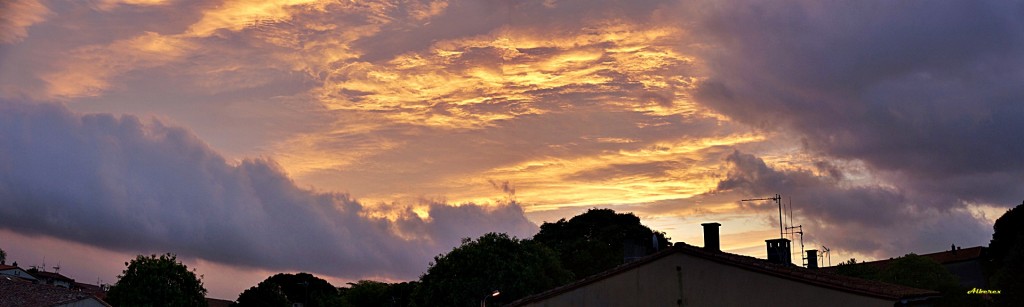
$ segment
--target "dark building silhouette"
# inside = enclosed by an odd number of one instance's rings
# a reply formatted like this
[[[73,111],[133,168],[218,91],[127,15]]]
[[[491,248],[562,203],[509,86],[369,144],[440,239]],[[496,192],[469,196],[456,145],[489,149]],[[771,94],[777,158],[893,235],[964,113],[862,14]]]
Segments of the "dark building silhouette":
[[[720,243],[719,228],[722,224],[715,222],[710,223],[706,223],[700,224],[703,226],[704,234],[704,248],[710,251],[720,251]]]
[[[970,288],[987,288],[988,284],[983,272],[983,264],[987,256],[986,248],[981,246],[963,249],[954,247],[951,250],[919,255],[919,256],[931,259],[940,264],[959,279],[960,285]],[[860,266],[870,266],[880,270],[887,268],[895,259],[887,259],[876,261],[859,263],[853,265]],[[820,268],[820,270],[828,272],[834,272],[835,267]]]
[[[783,238],[775,239],[766,240],[768,261],[781,264],[792,264],[791,257],[791,244],[790,240]]]
[[[806,253],[807,265],[806,267],[810,269],[817,269],[818,267],[818,261],[817,263],[818,255],[818,251],[813,249],[811,250],[807,250]]]
[[[771,261],[723,252],[716,248],[718,240],[705,232],[705,248],[693,246],[681,242],[654,254],[564,286],[512,302],[509,306],[887,306],[908,306],[927,305],[940,296],[938,292],[831,274],[819,270],[803,268],[784,261]],[[703,224],[706,230],[718,231],[717,223]],[[788,246],[788,240],[776,241],[782,246]]]

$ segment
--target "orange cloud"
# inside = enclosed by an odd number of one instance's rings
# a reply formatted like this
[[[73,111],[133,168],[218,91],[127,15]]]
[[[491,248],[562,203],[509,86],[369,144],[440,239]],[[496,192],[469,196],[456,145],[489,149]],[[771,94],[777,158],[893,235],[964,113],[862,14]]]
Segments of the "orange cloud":
[[[505,179],[514,182],[520,187],[518,197],[536,205],[526,210],[544,210],[567,206],[590,206],[602,204],[644,203],[670,199],[688,198],[713,190],[718,178],[706,176],[717,169],[718,165],[679,165],[672,162],[689,160],[705,161],[704,151],[716,147],[729,147],[762,140],[764,136],[748,134],[715,138],[693,139],[683,139],[673,142],[657,143],[641,149],[612,152],[569,159],[544,159],[530,161],[511,166],[496,168],[486,173],[488,177]],[[654,172],[641,169],[622,171],[596,172],[614,165],[657,166]]]
[[[325,105],[331,109],[371,112],[390,121],[435,127],[462,129],[485,127],[498,120],[507,120],[518,116],[542,114],[555,107],[541,103],[555,95],[600,94],[627,91],[626,87],[638,86],[648,91],[666,91],[669,95],[656,102],[630,97],[618,97],[602,103],[658,114],[675,114],[695,111],[683,102],[698,79],[678,75],[674,68],[693,64],[694,59],[675,50],[672,40],[681,33],[671,28],[650,27],[609,20],[595,23],[581,31],[538,33],[533,30],[504,28],[486,35],[440,41],[433,44],[429,49],[402,54],[389,61],[378,63],[367,62],[335,63],[318,94]]]
[[[215,31],[223,29],[233,31],[238,31],[250,27],[259,26],[266,23],[286,22],[292,20],[294,10],[299,6],[305,6],[309,9],[322,10],[328,1],[316,0],[286,0],[264,1],[237,0],[226,2],[215,9],[203,12],[203,17],[196,23],[190,26],[186,34],[190,36],[203,37],[212,35]]]
[[[193,43],[174,36],[167,36],[152,32],[145,32],[144,34],[128,39],[116,41],[106,46],[88,46],[72,51],[68,58],[61,60],[61,70],[43,75],[42,79],[48,83],[47,94],[52,97],[68,98],[98,95],[110,87],[109,78],[129,71],[144,68],[150,68],[163,65],[179,59],[196,47]]]
[[[112,10],[123,5],[140,6],[158,6],[167,5],[171,4],[172,0],[100,0],[99,3],[96,3],[97,7],[101,10],[107,11]]]
[[[52,12],[44,5],[37,0],[11,0],[0,4],[0,44],[10,44],[18,42],[25,38],[28,34],[28,28],[34,24],[44,21]]]

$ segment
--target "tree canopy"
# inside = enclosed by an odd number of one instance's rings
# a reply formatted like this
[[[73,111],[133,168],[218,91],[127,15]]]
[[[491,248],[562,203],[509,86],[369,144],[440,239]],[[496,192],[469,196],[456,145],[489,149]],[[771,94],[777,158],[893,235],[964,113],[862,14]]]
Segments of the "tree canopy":
[[[419,282],[405,282],[392,284],[383,282],[364,280],[354,283],[348,283],[351,287],[343,288],[339,288],[343,302],[341,306],[376,307],[409,306],[412,302],[412,294]]]
[[[993,228],[994,231],[990,243],[988,252],[990,256],[997,265],[1001,265],[1019,240],[1020,237],[1024,236],[1024,201],[1022,204],[1010,209],[995,221]]]
[[[639,218],[631,213],[617,213],[613,210],[594,208],[567,221],[563,218],[554,223],[543,223],[540,231],[533,239],[556,251],[561,262],[565,268],[571,271],[576,279],[583,278],[610,269],[623,263],[626,249],[639,248],[645,256],[669,245],[669,241],[662,232],[656,232],[641,224]],[[655,248],[652,238],[657,239],[657,248]]]
[[[973,306],[983,302],[979,298],[966,295],[967,289],[960,287],[957,277],[933,259],[911,253],[901,257],[891,260],[887,263],[881,265],[877,264],[859,263],[854,259],[840,263],[836,268],[836,274],[891,283],[922,289],[934,290],[942,293],[942,298],[937,301],[938,306]]]
[[[207,291],[197,276],[184,265],[177,260],[175,255],[168,253],[160,256],[152,255],[147,257],[140,255],[125,264],[127,268],[123,271],[115,285],[112,286],[107,294],[106,301],[115,306],[207,306],[205,295]]]
[[[997,304],[1005,306],[1013,306],[1024,300],[1024,261],[1024,201],[1023,203],[1011,209],[995,221],[993,236],[989,246],[989,256],[992,260],[993,272],[991,279],[991,285],[996,289],[1000,290],[1001,294],[993,296]]]
[[[571,281],[571,273],[562,268],[555,253],[545,246],[529,240],[520,240],[504,234],[488,233],[475,240],[464,239],[462,244],[446,254],[437,256],[427,271],[420,279],[420,285],[414,295],[420,306],[477,306],[486,296],[488,304],[501,305],[529,295],[547,290]],[[500,290],[500,295],[496,297],[487,297],[495,290]]]
[[[836,273],[842,275],[866,279],[876,279],[879,272],[878,268],[871,266],[862,264],[858,264],[855,258],[848,259],[850,260],[839,263],[836,267]]]
[[[951,292],[958,288],[958,279],[939,263],[929,258],[921,256],[911,253],[893,260],[890,264],[877,273],[877,280],[890,283],[903,285],[923,289],[929,289],[944,292]]]
[[[279,273],[242,292],[239,296],[234,306],[247,307],[283,307],[290,306],[294,303],[302,303],[306,306],[314,307],[325,306],[337,306],[342,304],[336,288],[327,281],[307,273],[289,274]]]

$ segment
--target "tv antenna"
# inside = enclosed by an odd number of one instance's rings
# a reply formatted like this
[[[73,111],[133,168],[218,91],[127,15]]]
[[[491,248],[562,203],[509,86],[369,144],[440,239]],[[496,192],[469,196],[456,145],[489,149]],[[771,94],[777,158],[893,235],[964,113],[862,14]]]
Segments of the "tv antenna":
[[[805,249],[804,245],[803,238],[804,233],[802,229],[802,225],[793,226],[793,211],[792,201],[790,197],[788,204],[788,210],[787,214],[789,221],[789,226],[785,227],[785,234],[789,236],[791,242],[797,241],[797,235],[799,235],[799,239],[801,248],[800,252],[800,256],[802,260],[802,264],[806,267],[808,262],[812,261],[806,257],[805,253]]]
[[[778,194],[776,194],[772,197],[766,198],[744,199],[740,201],[756,201],[771,200],[776,202],[778,206],[779,210],[779,220],[780,234],[780,238],[784,238],[784,233],[783,228],[784,230],[782,215],[782,209],[781,196]]]
[[[831,266],[830,253],[830,249],[827,247],[823,245],[821,246],[823,251],[819,256],[824,258],[827,257],[828,262],[829,266]]]

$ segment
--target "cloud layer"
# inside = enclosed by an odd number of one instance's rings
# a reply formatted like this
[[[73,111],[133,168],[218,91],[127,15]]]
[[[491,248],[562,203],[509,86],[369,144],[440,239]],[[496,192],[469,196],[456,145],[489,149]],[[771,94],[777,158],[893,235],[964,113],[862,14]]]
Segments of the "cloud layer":
[[[256,158],[230,163],[185,129],[166,125],[156,120],[145,122],[133,116],[115,116],[108,114],[75,114],[58,105],[0,101],[0,194],[2,227],[20,233],[42,235],[128,252],[168,251],[227,264],[283,270],[306,270],[338,277],[389,276],[393,278],[413,278],[425,269],[430,258],[456,245],[461,237],[475,237],[486,231],[504,231],[521,236],[531,236],[536,226],[525,219],[517,203],[485,207],[470,204],[456,207],[438,203],[423,204],[430,218],[422,218],[410,208],[393,214],[393,219],[376,218],[348,195],[300,189],[273,161]]]
[[[951,200],[934,205],[944,206],[958,202],[1011,204],[1024,193],[1024,189],[1014,177],[1024,172],[1024,145],[1020,141],[1024,124],[1018,117],[1024,113],[1024,91],[1018,86],[1023,80],[1024,25],[1020,22],[1021,3],[1009,2],[970,5],[954,2],[893,2],[821,3],[811,1],[783,4],[759,3],[748,6],[728,6],[702,13],[696,27],[715,47],[707,58],[715,68],[700,89],[699,101],[739,121],[762,128],[791,130],[802,136],[807,150],[831,158],[862,161],[878,175],[907,190]]]
[[[969,242],[988,235],[990,223],[951,199],[918,196],[912,188],[873,184],[851,184],[832,165],[820,164],[814,169],[779,170],[767,165],[765,161],[752,155],[735,151],[725,159],[729,169],[728,175],[719,182],[715,193],[735,193],[760,196],[778,193],[784,196],[783,202],[793,205],[794,224],[804,225],[806,241],[839,248],[846,252],[858,252],[877,257],[902,254],[911,251],[927,251],[951,243]],[[777,208],[774,202],[751,203],[747,209],[772,214]],[[771,214],[772,223],[778,228],[778,219]],[[786,220],[791,215],[787,211]]]
[[[736,121],[773,134],[800,138],[800,156],[781,157],[770,152],[750,153],[737,151],[725,158],[730,171],[717,185],[717,192],[730,191],[760,196],[781,193],[793,200],[812,237],[846,250],[881,257],[935,250],[945,242],[983,244],[991,231],[991,217],[976,211],[983,206],[1002,208],[1016,203],[1024,194],[1019,178],[1024,172],[1023,122],[1018,119],[1024,112],[1022,61],[1024,29],[1019,1],[970,5],[954,2],[882,2],[828,3],[800,1],[781,4],[768,2],[682,5],[687,24],[704,47],[692,52],[706,63],[707,74],[694,95],[699,102]]]
[[[0,13],[7,35],[0,37],[0,97],[31,104],[7,102],[7,119],[46,117],[65,126],[30,126],[43,135],[68,148],[67,153],[42,145],[3,148],[12,158],[65,157],[55,165],[7,163],[9,194],[28,199],[59,196],[76,200],[60,207],[98,198],[121,209],[79,212],[81,216],[152,227],[120,245],[105,240],[114,225],[88,231],[23,226],[18,232],[44,233],[118,249],[190,246],[196,255],[259,266],[284,267],[279,249],[263,255],[250,233],[275,239],[275,248],[311,243],[285,234],[307,232],[329,242],[322,248],[348,255],[352,266],[381,259],[373,270],[409,272],[408,266],[393,270],[383,263],[413,263],[405,248],[426,256],[466,233],[523,227],[522,210],[536,222],[568,217],[594,205],[636,212],[655,229],[668,230],[675,239],[690,237],[701,221],[718,220],[748,245],[762,245],[760,234],[773,228],[770,208],[737,200],[779,193],[792,198],[808,234],[839,251],[878,258],[944,248],[950,244],[985,244],[990,220],[1024,196],[1024,135],[1022,6],[1020,2],[981,3],[860,1],[855,3],[620,0],[355,1],[307,0],[276,1],[218,0],[178,6],[168,0],[79,2],[17,1],[10,4],[23,14]],[[87,224],[57,207],[16,212],[28,218]],[[513,189],[521,207],[446,206],[423,198],[482,203],[511,198]],[[229,241],[234,251],[203,250],[188,243]],[[375,240],[392,240],[409,246],[362,249]],[[134,206],[159,210],[158,217],[132,214]],[[308,224],[274,216],[283,210],[293,211]],[[160,239],[172,229],[186,229],[181,240]],[[191,211],[223,222],[189,222]],[[254,221],[287,227],[271,231],[246,224]],[[19,131],[10,141],[28,142]],[[71,112],[48,103],[63,101]]]

